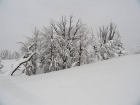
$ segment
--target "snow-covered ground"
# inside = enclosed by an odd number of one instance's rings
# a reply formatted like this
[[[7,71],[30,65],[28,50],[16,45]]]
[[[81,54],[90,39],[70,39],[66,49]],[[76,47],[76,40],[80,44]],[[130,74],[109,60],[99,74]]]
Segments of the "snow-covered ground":
[[[112,59],[87,65],[86,65],[79,67],[75,67],[70,69],[54,72],[32,76],[18,75],[20,76],[9,76],[5,74],[1,74],[0,77],[0,105],[140,105],[140,54],[136,55],[130,55]]]
[[[9,70],[14,64],[16,61],[17,60],[2,60],[1,64],[5,66],[1,69],[3,70],[0,70],[0,74],[2,74]]]

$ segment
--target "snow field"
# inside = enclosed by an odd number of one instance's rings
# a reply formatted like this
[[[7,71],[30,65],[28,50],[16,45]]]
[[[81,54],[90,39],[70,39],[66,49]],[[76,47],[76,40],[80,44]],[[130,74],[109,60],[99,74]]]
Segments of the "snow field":
[[[78,67],[75,67],[70,69],[57,71],[49,73],[32,76],[19,75],[17,76],[9,76],[5,74],[0,75],[0,105],[139,105],[140,103],[140,55],[138,54],[139,55],[134,55],[124,56],[119,58],[115,58],[108,60],[103,61]]]

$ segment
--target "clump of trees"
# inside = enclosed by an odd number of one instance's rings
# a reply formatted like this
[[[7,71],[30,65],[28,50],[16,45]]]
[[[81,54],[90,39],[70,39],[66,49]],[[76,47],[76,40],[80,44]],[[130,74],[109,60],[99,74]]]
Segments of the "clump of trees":
[[[105,26],[99,27],[98,31],[96,35],[93,34],[93,31],[88,29],[87,25],[82,23],[81,19],[80,19],[75,23],[74,24],[73,18],[72,14],[68,20],[67,20],[66,16],[62,16],[61,20],[57,22],[51,19],[50,22],[50,26],[48,27],[44,27],[43,30],[39,30],[35,28],[34,32],[34,36],[31,38],[26,36],[27,40],[25,43],[21,42],[23,46],[21,47],[21,51],[23,55],[20,61],[19,60],[19,64],[12,68],[11,74],[12,76],[17,69],[22,65],[26,66],[25,67],[24,71],[22,72],[28,75],[34,75],[40,73],[47,73],[49,72],[61,70],[75,66],[79,66],[97,61],[98,60],[104,60],[112,58],[112,57],[121,56],[125,54],[125,51],[123,47],[123,43],[121,41],[121,37],[117,29],[117,25],[111,22],[109,25]]]
[[[19,59],[20,57],[20,53],[16,51],[12,52],[8,50],[1,50],[0,53],[0,59],[2,60],[6,60]]]

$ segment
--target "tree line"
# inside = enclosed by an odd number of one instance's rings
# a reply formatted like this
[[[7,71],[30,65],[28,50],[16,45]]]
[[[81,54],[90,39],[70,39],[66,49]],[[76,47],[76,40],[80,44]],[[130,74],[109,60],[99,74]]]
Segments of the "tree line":
[[[9,50],[1,50],[0,53],[0,59],[3,60],[10,60],[17,59],[15,60],[19,59],[21,54],[20,53],[16,51],[12,52]]]
[[[48,27],[44,27],[41,31],[36,28],[34,30],[34,36],[32,37],[25,37],[27,38],[26,42],[20,42],[22,45],[21,49],[20,49],[22,53],[22,59],[18,65],[22,65],[26,66],[23,72],[28,75],[34,75],[40,73],[46,73],[54,71],[62,70],[64,69],[91,63],[100,60],[104,60],[125,55],[125,51],[123,47],[123,44],[121,40],[121,34],[120,36],[118,29],[117,31],[117,26],[115,23],[111,22],[107,25],[105,25],[101,27],[99,27],[98,32],[94,34],[92,29],[89,29],[87,25],[82,23],[82,20],[80,19],[76,22],[73,21],[73,17],[72,15],[67,19],[65,15],[61,17],[60,21],[56,21],[52,19],[48,22],[50,23]],[[17,70],[16,66],[13,70],[11,76]]]

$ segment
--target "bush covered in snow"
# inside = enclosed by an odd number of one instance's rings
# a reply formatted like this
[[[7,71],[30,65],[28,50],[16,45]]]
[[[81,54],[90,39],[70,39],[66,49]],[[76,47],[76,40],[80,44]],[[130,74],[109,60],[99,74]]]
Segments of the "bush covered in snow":
[[[23,56],[20,61],[20,63],[14,67],[13,68],[12,75],[19,68],[16,66],[24,65],[25,67],[24,72],[28,75],[34,75],[40,73],[46,73],[48,72],[60,70],[73,67],[74,66],[79,66],[97,61],[98,60],[104,60],[109,59],[113,57],[118,57],[125,54],[125,51],[123,47],[123,43],[121,41],[121,37],[118,31],[117,32],[117,28],[116,24],[112,23],[111,23],[107,26],[100,27],[98,32],[97,35],[93,35],[93,32],[88,29],[86,25],[82,23],[83,22],[79,19],[74,25],[73,22],[73,16],[70,16],[69,20],[67,20],[65,16],[62,16],[61,21],[57,22],[53,20],[50,21],[50,27],[46,27],[41,31],[35,28],[34,32],[34,36],[32,38],[26,37],[27,38],[27,42],[23,43],[21,42],[22,45],[21,50]]]

